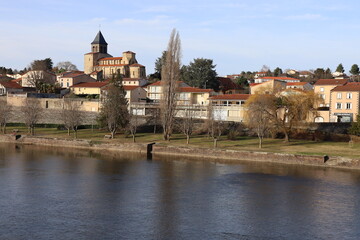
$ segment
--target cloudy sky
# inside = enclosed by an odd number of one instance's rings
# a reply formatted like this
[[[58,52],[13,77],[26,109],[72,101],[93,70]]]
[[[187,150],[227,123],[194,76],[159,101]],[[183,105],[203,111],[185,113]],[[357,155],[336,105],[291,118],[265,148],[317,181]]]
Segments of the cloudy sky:
[[[108,44],[109,54],[120,57],[122,52],[129,50],[136,52],[138,61],[147,67],[147,74],[152,73],[155,60],[166,47],[171,30],[175,27],[179,32],[182,40],[183,64],[188,64],[192,59],[201,57],[213,59],[219,75],[238,73],[244,70],[257,71],[266,63],[272,70],[276,67],[304,70],[320,67],[329,67],[333,70],[342,62],[347,72],[354,63],[360,64],[360,13],[360,1],[352,0],[237,0],[191,0],[159,0],[147,1],[143,0],[133,1],[111,0],[61,0],[3,0],[0,9],[0,66],[22,69],[35,59],[52,58],[55,64],[60,61],[70,61],[77,65],[79,69],[83,69],[83,54],[90,51],[90,44],[101,26],[101,30]]]

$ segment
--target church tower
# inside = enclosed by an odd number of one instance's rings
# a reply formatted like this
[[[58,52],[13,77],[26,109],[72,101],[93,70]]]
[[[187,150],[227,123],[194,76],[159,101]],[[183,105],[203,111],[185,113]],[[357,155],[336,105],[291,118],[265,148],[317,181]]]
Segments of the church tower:
[[[107,45],[108,45],[103,36],[100,30],[91,44],[91,51],[94,53],[102,53],[107,54]]]
[[[108,45],[103,36],[101,32],[100,30],[91,44],[91,52],[84,55],[84,71],[87,75],[93,72],[98,64],[99,59],[103,58],[112,57],[111,55],[107,53],[107,45]]]

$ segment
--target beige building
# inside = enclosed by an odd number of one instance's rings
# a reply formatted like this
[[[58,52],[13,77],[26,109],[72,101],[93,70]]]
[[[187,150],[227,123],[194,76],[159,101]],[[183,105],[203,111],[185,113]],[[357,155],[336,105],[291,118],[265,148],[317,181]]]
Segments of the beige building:
[[[35,85],[34,83],[39,81],[50,84],[55,84],[56,80],[56,75],[50,72],[41,70],[32,70],[22,75],[21,82],[22,87],[35,87]]]
[[[345,79],[319,79],[314,85],[314,91],[315,93],[320,95],[320,97],[325,101],[318,107],[330,107],[330,97],[331,90],[338,86],[346,85],[345,84],[349,81]]]
[[[273,80],[277,80],[287,82],[300,82],[300,80],[295,78],[285,77],[258,77],[260,78],[255,78],[255,83],[261,83]]]
[[[95,71],[102,71],[103,76],[105,79],[110,78],[119,71],[123,76],[125,78],[141,78],[146,79],[146,74],[145,67],[137,62],[134,52],[129,51],[123,52],[122,57],[114,57],[107,52],[108,48],[108,45],[103,36],[100,30],[91,45],[91,52],[84,55],[84,72],[87,74],[93,73]]]
[[[289,89],[298,89],[306,91],[310,91],[313,90],[313,86],[310,83],[306,82],[290,82],[286,84],[286,88]]]
[[[81,83],[74,85],[70,87],[70,91],[76,95],[99,95],[102,93],[102,89],[103,89],[110,83],[108,82],[89,82],[85,83]]]
[[[279,80],[273,80],[275,79],[260,83],[256,83],[250,84],[250,92],[251,94],[262,93],[274,93],[279,92],[285,89],[287,84],[285,81]]]
[[[214,119],[218,120],[229,121],[243,122],[245,117],[245,113],[246,109],[245,109],[244,105],[246,101],[250,96],[250,94],[225,94],[221,95],[218,95],[210,97],[211,105],[212,103],[213,109]]]
[[[331,90],[330,107],[330,122],[349,122],[356,121],[356,117],[359,113],[360,89],[360,83],[349,83],[342,86],[338,86]]]
[[[81,83],[91,82],[95,82],[97,80],[82,72],[74,72],[72,73],[68,73],[59,78],[58,82],[60,86],[61,87],[65,88],[69,88],[71,86]]]
[[[162,92],[162,88],[161,81],[157,81],[157,82],[151,84],[147,86],[147,94],[148,98],[154,101],[155,102],[159,102],[161,98]],[[185,83],[181,81],[178,82],[180,88],[183,87],[191,87]]]

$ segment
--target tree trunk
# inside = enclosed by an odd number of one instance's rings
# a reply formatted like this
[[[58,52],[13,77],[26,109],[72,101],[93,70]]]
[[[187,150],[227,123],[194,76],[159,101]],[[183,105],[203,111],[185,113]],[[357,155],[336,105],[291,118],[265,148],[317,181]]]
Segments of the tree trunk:
[[[262,139],[263,139],[260,135],[259,138],[259,147],[261,150],[262,146]]]
[[[66,129],[68,130],[68,136],[70,136],[70,128]]]
[[[190,140],[190,135],[187,135],[187,144],[189,144]]]
[[[284,131],[285,136],[284,141],[284,142],[288,143],[290,141],[288,132],[286,131]]]
[[[135,135],[136,134],[132,134],[133,139],[133,143],[135,143],[136,142]]]
[[[77,129],[74,129],[74,138],[77,139]]]
[[[114,131],[111,131],[111,139],[114,139]]]
[[[156,124],[154,124],[154,132],[152,133],[156,134]]]
[[[217,138],[214,138],[214,148],[217,148]]]

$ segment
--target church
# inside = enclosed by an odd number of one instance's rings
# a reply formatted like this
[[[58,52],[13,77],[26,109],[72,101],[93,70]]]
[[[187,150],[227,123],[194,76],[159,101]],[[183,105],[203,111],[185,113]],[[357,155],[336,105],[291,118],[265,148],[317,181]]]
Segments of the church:
[[[134,52],[129,51],[123,52],[122,57],[114,57],[108,53],[108,45],[105,39],[100,30],[91,44],[91,52],[84,54],[84,70],[85,74],[92,75],[97,72],[102,72],[102,77],[105,79],[111,78],[113,75],[119,71],[123,75],[124,81],[125,79],[132,80],[138,80],[146,78],[146,74],[145,67],[137,62]]]

